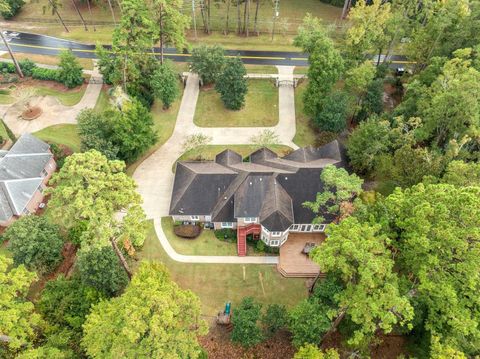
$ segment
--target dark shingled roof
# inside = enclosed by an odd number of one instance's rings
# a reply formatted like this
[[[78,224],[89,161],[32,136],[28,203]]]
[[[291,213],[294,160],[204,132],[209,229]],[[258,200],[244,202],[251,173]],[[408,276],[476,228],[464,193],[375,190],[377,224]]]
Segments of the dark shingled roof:
[[[228,149],[217,155],[215,161],[199,162],[179,162],[177,167],[169,215],[211,215],[214,222],[233,222],[236,218],[259,217],[262,225],[272,231],[284,231],[293,223],[305,224],[311,223],[315,215],[311,210],[303,207],[303,202],[315,200],[317,193],[323,191],[323,184],[320,180],[320,175],[324,167],[330,164],[344,167],[343,150],[337,140],[317,149],[310,147],[299,149],[282,158],[280,158],[269,149],[263,148],[250,155],[250,163],[244,166],[240,155]],[[326,216],[328,221],[334,219]]]
[[[259,216],[260,218],[260,222],[263,226],[271,231],[284,231],[290,227],[294,222],[294,216],[292,203],[292,199],[277,181],[275,177],[271,176],[268,187]]]

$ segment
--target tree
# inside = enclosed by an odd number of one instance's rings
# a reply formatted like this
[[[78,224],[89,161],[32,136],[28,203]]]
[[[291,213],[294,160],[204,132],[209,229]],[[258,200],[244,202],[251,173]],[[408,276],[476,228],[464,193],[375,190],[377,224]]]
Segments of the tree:
[[[47,282],[37,306],[44,319],[49,323],[46,331],[49,337],[61,335],[66,338],[67,346],[76,352],[81,352],[79,345],[83,333],[82,326],[86,319],[87,314],[90,312],[92,306],[105,298],[102,294],[94,288],[84,285],[79,279],[75,277],[69,280],[60,275],[58,278]]]
[[[59,12],[59,9],[64,5],[58,0],[48,0],[48,8],[51,9],[52,15],[57,15],[57,16],[64,28],[67,33],[69,32],[69,30],[65,24]],[[45,6],[43,12],[45,15]]]
[[[279,144],[280,142],[279,136],[277,134],[274,130],[266,129],[261,132],[251,137],[250,142],[260,147],[267,147],[273,145]]]
[[[179,95],[180,91],[178,83],[178,76],[175,70],[173,63],[170,61],[164,61],[155,71],[151,79],[151,86],[154,92],[155,97],[161,100],[163,105],[163,109],[168,109],[175,100]]]
[[[277,304],[272,304],[268,306],[266,311],[262,317],[262,323],[267,334],[267,336],[271,336],[280,330],[287,326],[288,322],[287,312],[285,306]]]
[[[246,74],[246,70],[240,58],[236,57],[227,60],[223,71],[218,78],[215,87],[220,96],[225,107],[231,110],[240,110],[243,106],[245,102],[245,96],[248,90],[247,81],[244,77]]]
[[[317,347],[311,344],[306,344],[300,348],[295,355],[293,359],[340,359],[338,352],[334,349],[329,349],[324,352]]]
[[[384,225],[385,230],[392,238],[391,247],[397,254],[397,269],[404,279],[408,281],[408,291],[419,307],[425,309],[417,311],[427,335],[433,339],[438,337],[438,343],[473,355],[478,349],[475,344],[480,339],[480,299],[476,294],[480,289],[480,284],[477,279],[480,274],[480,243],[478,239],[478,229],[480,225],[480,187],[457,187],[446,184],[420,184],[404,190],[398,188],[385,201],[383,207],[374,220]]]
[[[112,297],[120,294],[126,286],[128,282],[128,278],[120,263],[118,258],[112,248],[108,247],[96,248],[85,251],[81,249],[75,266],[78,270],[79,278],[83,284],[94,288],[99,292],[103,293],[108,297]]]
[[[260,317],[261,308],[261,304],[255,302],[255,300],[251,297],[244,297],[238,307],[234,309],[232,317],[233,330],[231,334],[231,340],[236,343],[238,343],[245,347],[250,347],[257,344],[263,340],[262,332],[257,323]]]
[[[392,146],[390,134],[391,128],[388,121],[381,120],[374,116],[365,121],[361,122],[357,128],[352,132],[348,140],[347,147],[347,151],[350,163],[355,171],[359,173],[371,173],[375,167],[378,160],[381,155],[389,152]]]
[[[357,121],[362,121],[374,114],[382,114],[383,110],[384,103],[383,102],[384,86],[383,79],[374,79],[368,86],[362,102],[360,110],[356,118]]]
[[[74,227],[79,222],[85,222],[85,229],[80,238],[82,249],[95,247],[99,248],[111,245],[119,258],[127,274],[131,277],[131,272],[118,244],[130,254],[135,253],[135,247],[141,246],[145,238],[145,215],[140,205],[141,201],[140,195],[135,191],[136,186],[133,180],[124,173],[125,165],[122,161],[110,161],[97,151],[92,150],[84,153],[75,153],[67,158],[61,170],[52,177],[51,183],[54,187],[47,191],[52,194],[49,203],[51,216],[67,229]],[[122,211],[122,218],[116,215]]]
[[[381,49],[387,41],[386,36],[386,27],[391,17],[391,4],[382,0],[374,0],[370,1],[364,0],[358,0],[353,8],[349,11],[348,19],[351,24],[350,28],[346,31],[345,46],[345,52],[351,68],[363,60],[365,54],[373,49]]]
[[[317,216],[313,221],[313,223],[323,223],[327,220],[322,214],[327,214],[334,217],[342,214],[341,207],[342,203],[351,201],[362,192],[362,188],[363,180],[354,174],[350,175],[345,169],[336,167],[332,165],[327,165],[320,174],[320,179],[324,187],[324,191],[318,193],[314,202],[307,201],[302,205],[307,208],[308,208],[317,214]]]
[[[9,8],[1,9],[1,14],[4,19],[9,19],[15,16],[20,10],[25,3],[25,1],[23,0],[4,0],[4,5],[5,3],[8,7]]]
[[[480,187],[480,163],[468,162],[468,163],[461,161],[456,160],[449,163],[443,176],[442,181],[444,183],[451,184],[457,186],[475,186]]]
[[[164,48],[165,44],[171,44],[181,51],[185,48],[187,43],[185,36],[185,32],[189,25],[190,20],[188,16],[183,14],[182,11],[183,2],[180,0],[151,0],[151,4],[154,16],[156,38],[160,41],[160,52],[161,50],[160,61],[162,65],[164,62]]]
[[[217,45],[211,46],[203,45],[193,49],[191,59],[191,67],[192,71],[198,74],[205,85],[215,83],[220,75],[221,75],[226,62],[223,48]]]
[[[41,359],[48,358],[63,359],[67,359],[72,358],[73,354],[72,352],[66,352],[54,347],[47,346],[39,347],[25,351],[16,356],[16,359]]]
[[[307,343],[314,344],[320,343],[322,336],[330,329],[330,320],[328,316],[328,308],[318,301],[305,299],[296,305],[289,313],[289,328],[292,333],[292,343],[298,348]]]
[[[4,349],[14,352],[27,345],[33,341],[41,324],[41,318],[34,310],[34,305],[26,299],[27,293],[31,285],[36,279],[35,273],[27,271],[23,265],[12,268],[13,261],[5,256],[0,255],[0,355]]]
[[[5,240],[9,241],[9,247],[13,255],[15,265],[23,264],[30,270],[36,271],[41,274],[47,273],[54,269],[63,259],[61,252],[63,247],[63,240],[59,234],[59,229],[56,225],[49,223],[45,217],[35,216],[23,216],[7,228],[3,236]]]
[[[81,66],[76,58],[73,54],[71,50],[62,50],[60,54],[59,73],[59,81],[69,88],[72,88],[80,85],[84,82],[83,75],[83,70]]]
[[[295,46],[301,47],[303,51],[309,54],[309,65],[308,75],[309,81],[303,98],[305,111],[309,116],[315,116],[321,107],[322,100],[331,90],[333,86],[340,78],[343,72],[343,61],[339,52],[334,46],[333,41],[329,38],[325,29],[317,18],[313,18],[308,13],[299,29],[294,41]]]
[[[141,357],[164,358],[199,358],[200,348],[196,336],[206,334],[206,325],[200,318],[200,303],[198,299],[191,291],[180,289],[171,279],[165,267],[159,263],[142,262],[130,284],[121,296],[110,300],[101,302],[94,306],[84,325],[84,336],[82,340],[82,345],[91,358],[136,358]]]
[[[14,64],[17,73],[19,77],[23,78],[24,76],[22,71],[7,40],[6,39],[4,34],[3,31],[0,31],[0,36],[2,39],[4,45],[9,53],[10,56]],[[11,5],[8,0],[0,0],[0,11],[2,14],[5,13],[10,13],[12,10]]]
[[[370,85],[374,79],[376,70],[372,63],[368,60],[359,65],[348,70],[345,75],[345,90],[351,94],[355,100],[354,105],[354,112],[355,116],[363,107],[363,102],[367,94]]]
[[[401,292],[398,275],[393,271],[394,257],[389,247],[389,238],[380,232],[381,228],[378,224],[361,224],[356,217],[348,217],[337,225],[331,224],[326,231],[328,235],[321,247],[314,249],[311,256],[312,260],[319,264],[321,273],[335,273],[342,282],[344,290],[335,296],[339,308],[331,313],[334,318],[330,331],[335,331],[346,314],[356,326],[352,336],[347,340],[350,345],[363,347],[380,328],[385,334],[391,332],[396,325],[404,325],[408,326],[413,317],[413,309],[407,296]]]
[[[334,132],[337,133],[342,132],[346,128],[347,122],[349,102],[349,96],[345,92],[337,91],[333,91],[326,96],[321,103],[321,110],[314,116],[314,121],[318,128],[324,131]]]
[[[78,131],[81,143],[81,150],[84,152],[94,149],[100,152],[110,160],[118,159],[119,148],[112,140],[110,135],[111,131],[111,117],[106,117],[106,112],[100,113],[92,109],[84,109],[77,115]]]

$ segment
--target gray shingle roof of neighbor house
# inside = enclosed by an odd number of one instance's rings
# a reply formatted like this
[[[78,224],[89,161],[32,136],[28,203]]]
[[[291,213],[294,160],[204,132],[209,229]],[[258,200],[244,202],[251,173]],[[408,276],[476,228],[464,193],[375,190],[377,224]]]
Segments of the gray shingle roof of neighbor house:
[[[30,134],[23,134],[17,141],[9,151],[2,151],[0,154],[0,221],[7,221],[14,215],[20,215],[23,211],[43,180],[43,171],[53,155],[50,152],[49,145]]]
[[[272,231],[285,231],[292,223],[311,223],[316,214],[303,207],[303,202],[315,200],[316,194],[323,191],[323,184],[319,178],[324,166],[331,165],[341,167],[345,165],[342,147],[336,140],[319,148],[307,147],[298,149],[281,158],[271,150],[263,148],[251,154],[249,163],[242,162],[241,156],[229,149],[218,154],[215,161],[195,162],[178,162],[170,208],[170,215],[211,215],[214,222],[234,222],[236,218],[259,217],[263,226]]]

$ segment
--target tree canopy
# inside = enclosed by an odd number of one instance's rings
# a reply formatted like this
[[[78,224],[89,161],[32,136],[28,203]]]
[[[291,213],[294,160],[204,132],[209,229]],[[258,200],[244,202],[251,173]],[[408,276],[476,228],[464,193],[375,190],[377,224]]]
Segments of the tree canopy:
[[[228,59],[222,72],[218,78],[215,87],[221,98],[223,103],[227,109],[234,110],[240,110],[243,106],[245,102],[245,96],[248,90],[247,81],[244,77],[246,74],[246,70],[240,58],[236,57],[237,58]]]
[[[94,306],[84,325],[84,336],[82,340],[82,344],[88,355],[94,358],[116,358],[120,356],[126,358],[150,357],[161,358],[198,358],[200,354],[200,347],[197,341],[197,336],[206,333],[206,325],[200,317],[200,303],[197,297],[189,290],[182,290],[172,281],[164,266],[159,263],[142,262],[129,285],[121,296],[110,300],[101,302]]]

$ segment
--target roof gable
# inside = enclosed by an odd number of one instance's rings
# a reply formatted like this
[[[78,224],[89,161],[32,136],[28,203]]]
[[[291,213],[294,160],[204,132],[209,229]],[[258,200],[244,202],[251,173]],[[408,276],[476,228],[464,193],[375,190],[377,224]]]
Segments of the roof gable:
[[[30,179],[26,179],[6,181],[3,183],[5,190],[13,211],[15,215],[20,215],[27,205],[42,182],[42,178],[32,178]]]

